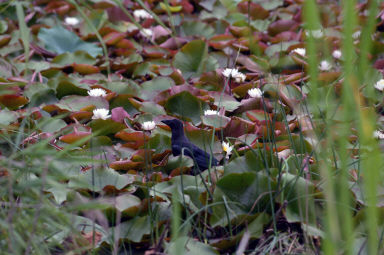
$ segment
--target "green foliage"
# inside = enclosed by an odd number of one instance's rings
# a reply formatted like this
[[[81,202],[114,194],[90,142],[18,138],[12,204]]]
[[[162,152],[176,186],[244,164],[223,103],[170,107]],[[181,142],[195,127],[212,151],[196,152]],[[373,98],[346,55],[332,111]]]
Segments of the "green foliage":
[[[51,62],[55,64],[54,66],[60,67],[64,67],[68,65],[72,65],[73,63],[80,64],[85,64],[92,65],[96,63],[96,59],[86,52],[81,50],[73,52],[66,52],[55,57]]]
[[[170,113],[179,116],[183,118],[189,119],[196,123],[200,121],[201,112],[207,109],[207,104],[203,101],[194,96],[187,91],[183,92],[179,93],[168,98],[167,102],[165,105],[166,110]]]
[[[380,254],[384,247],[381,235],[383,231],[383,169],[382,74],[384,69],[382,32],[384,19],[378,13],[378,0],[359,5],[356,1],[333,2],[264,0],[243,1],[237,0],[167,1],[163,2],[138,0],[134,5],[123,6],[120,1],[4,1],[0,2],[0,207],[0,237],[0,246],[6,254],[286,254]],[[221,163],[200,173],[193,172],[194,162],[190,157],[171,155],[171,131],[160,121],[177,117],[183,121],[185,134],[195,145],[211,154]],[[102,108],[108,114],[103,117],[93,111]],[[206,110],[218,111],[213,115],[205,115]],[[249,89],[260,89],[262,96]],[[224,147],[222,142],[230,142],[230,148]]]
[[[217,65],[217,61],[208,55],[208,48],[206,43],[202,40],[194,40],[185,45],[179,52],[175,55],[173,63],[175,67],[179,69],[183,73],[183,77],[186,79],[193,77],[198,77],[204,72],[212,71],[216,69]]]
[[[82,40],[74,33],[68,30],[61,26],[57,26],[49,29],[41,28],[38,37],[45,45],[47,49],[53,51],[54,53],[61,54],[68,52],[84,51],[93,57],[95,57],[102,54],[102,49],[91,43],[87,43]]]

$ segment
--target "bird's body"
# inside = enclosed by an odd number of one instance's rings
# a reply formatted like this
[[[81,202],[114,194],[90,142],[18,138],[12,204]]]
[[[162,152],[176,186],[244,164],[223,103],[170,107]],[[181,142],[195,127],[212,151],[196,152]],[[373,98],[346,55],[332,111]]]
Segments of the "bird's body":
[[[172,134],[171,140],[172,146],[172,155],[177,156],[183,153],[183,154],[192,158],[198,171],[202,171],[206,169],[210,166],[214,166],[218,165],[218,161],[212,156],[192,143],[184,134],[183,123],[177,119],[171,120],[163,120],[162,122],[169,126],[171,128]]]

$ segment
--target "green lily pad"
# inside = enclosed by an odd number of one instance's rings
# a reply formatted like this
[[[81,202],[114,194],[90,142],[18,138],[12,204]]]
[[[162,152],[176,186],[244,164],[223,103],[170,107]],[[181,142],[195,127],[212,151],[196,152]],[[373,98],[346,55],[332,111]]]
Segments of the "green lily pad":
[[[251,151],[251,150],[246,152],[244,156],[238,157],[231,161],[226,165],[225,166],[225,174],[235,173],[252,172],[256,171],[254,172],[260,171],[266,168],[266,164],[265,160],[267,160],[267,163],[270,168],[272,164],[269,154],[265,155],[265,156],[257,150]]]
[[[29,105],[33,107],[35,106],[39,106],[43,104],[53,104],[57,102],[59,100],[56,98],[56,94],[54,90],[46,85],[47,84],[39,83],[34,83],[34,85],[29,87],[24,91],[24,95],[30,99],[30,103]]]
[[[60,102],[56,104],[59,108],[71,111],[73,112],[80,111],[84,108],[92,105],[96,108],[102,108],[109,109],[108,101],[105,99],[101,97],[86,97],[78,96],[72,95],[74,96],[67,96],[60,100]]]
[[[139,243],[142,239],[144,235],[149,235],[151,231],[151,218],[148,216],[144,216],[140,217],[138,216],[126,222],[120,224],[119,227],[119,231],[122,237],[123,237],[134,242]]]
[[[115,81],[104,83],[106,84],[102,84],[105,88],[117,93],[119,95],[125,94],[134,95],[136,96],[137,95],[139,90],[140,90],[140,86],[135,82],[132,80],[128,80],[128,82]]]
[[[208,56],[208,45],[202,40],[194,40],[183,46],[179,52],[175,55],[173,63],[176,68],[180,69],[183,75],[184,79],[188,79],[192,77],[196,77],[200,76],[203,72],[214,71],[218,66],[217,60],[213,58]]]
[[[174,80],[168,77],[157,77],[149,81],[147,81],[141,84],[141,89],[140,98],[147,100],[153,99],[157,94],[160,91],[162,91],[170,88],[174,86],[175,84]]]
[[[143,102],[140,107],[139,110],[143,112],[150,113],[154,115],[166,115],[166,113],[163,107],[153,102]]]
[[[263,212],[269,212],[271,203],[269,194],[274,191],[277,184],[264,173],[260,172],[256,173],[252,172],[247,172],[245,173],[237,174],[235,173],[227,175],[220,179],[217,183],[217,188],[214,192],[214,200],[213,213],[210,222],[213,226],[224,226],[228,225],[228,218],[231,220],[247,215]]]
[[[107,186],[112,186],[119,190],[125,187],[133,182],[135,180],[129,175],[123,175],[119,174],[114,170],[110,168],[95,168],[97,169],[86,171],[85,173],[81,173],[69,181],[68,186],[74,188],[83,188],[88,189],[92,191],[98,192],[103,190]]]
[[[37,72],[41,72],[41,71],[49,69],[51,66],[51,64],[49,62],[45,61],[30,61],[27,63],[16,63],[14,64],[19,71],[25,70],[27,68],[31,70],[33,70]]]
[[[129,95],[119,95],[110,101],[110,108],[112,109],[118,107],[123,107],[126,112],[132,116],[140,112],[135,108],[135,107],[128,99],[132,97]]]
[[[205,23],[196,21],[187,21],[189,22],[184,22],[181,27],[182,30],[186,36],[196,36],[208,38],[212,37],[215,33],[215,31],[212,27]]]
[[[57,98],[61,99],[65,96],[70,95],[77,95],[86,96],[89,88],[89,86],[85,84],[79,82],[75,79],[70,77],[62,76],[60,76],[60,77],[52,79],[49,80],[48,85],[51,88],[56,90]]]
[[[241,103],[237,101],[234,97],[226,94],[222,94],[221,92],[211,92],[211,94],[209,94],[215,98],[215,100],[214,104],[218,107],[224,107],[226,111],[232,112],[233,111],[237,109],[241,104]]]
[[[66,122],[64,120],[55,118],[48,117],[44,117],[40,119],[39,118],[39,122],[38,126],[42,131],[43,132],[53,133],[58,131],[67,126]]]
[[[214,136],[213,145],[212,142],[212,130],[205,130],[202,129],[198,130],[186,131],[186,135],[190,140],[190,141],[196,145],[200,148],[210,153],[213,152],[213,154],[217,154],[222,152],[222,147],[220,141],[216,138],[218,137]]]
[[[80,64],[84,64],[93,65],[96,63],[96,59],[86,52],[82,51],[78,51],[74,52],[67,52],[59,55],[55,57],[52,61],[52,63],[56,65],[53,66],[63,67],[68,65],[72,65],[73,63]]]
[[[270,46],[265,50],[265,54],[269,57],[272,57],[274,54],[279,53],[285,51],[291,46],[300,43],[296,41],[290,41],[288,42],[283,42],[276,44],[274,44]]]
[[[171,150],[171,142],[168,136],[158,133],[159,134],[155,134],[153,137],[152,136],[148,142],[148,145],[150,149],[154,149],[155,151],[155,153],[160,153],[166,150],[167,149]]]
[[[286,216],[288,222],[301,222],[306,223],[310,225],[316,225],[316,210],[314,197],[316,192],[314,184],[300,176],[294,175],[287,173],[281,174],[282,187],[283,187],[279,201],[288,201],[285,217]]]
[[[230,120],[231,119],[225,116],[219,115],[206,115],[208,116],[203,116],[202,119],[203,123],[208,126],[211,126],[215,128],[222,128],[226,126],[229,122]]]
[[[253,211],[254,212],[260,212],[264,211],[269,208],[268,204],[270,204],[270,197],[267,195],[276,189],[272,188],[277,184],[273,180],[268,177],[265,173],[261,172],[256,173],[252,172],[246,172],[248,173],[234,174],[230,174],[220,179],[217,183],[217,185],[231,201],[235,201],[240,203],[241,207],[247,212]],[[260,199],[258,203],[255,206],[254,203],[258,199]]]
[[[61,26],[57,26],[48,29],[46,28],[41,28],[38,35],[39,40],[45,44],[46,49],[58,54],[62,54],[66,52],[84,51],[91,55],[91,56],[95,57],[102,54],[102,49],[94,44],[92,43],[88,43],[82,40],[74,33],[68,30]]]
[[[1,20],[0,23],[0,34],[1,34],[5,33],[8,29],[8,25],[6,21],[5,20]]]
[[[126,126],[122,123],[116,122],[111,119],[101,120],[103,119],[95,119],[90,123],[90,127],[91,127],[93,132],[97,132],[97,135],[109,135],[114,134],[126,128]]]
[[[151,194],[161,197],[167,201],[171,200],[169,197],[177,192],[178,194],[178,199],[180,203],[184,203],[192,210],[196,212],[201,208],[202,204],[200,200],[201,193],[207,190],[206,189],[202,182],[200,178],[196,178],[195,176],[187,175],[181,176],[175,176],[170,180],[166,182],[159,183],[154,186],[151,191]],[[174,157],[179,159],[181,157]]]
[[[215,255],[220,254],[214,248],[207,244],[200,242],[197,241],[186,236],[182,236],[173,241],[168,245],[168,249],[169,253],[167,254],[181,254],[180,252],[185,255]]]
[[[142,89],[146,91],[160,91],[168,89],[175,85],[174,80],[168,77],[157,77],[149,81],[147,81],[141,84]]]
[[[141,202],[141,200],[137,197],[128,193],[126,193],[116,197],[106,198],[101,198],[100,201],[103,204],[108,204],[116,209],[121,212],[122,212],[130,208],[139,206]]]
[[[0,111],[0,126],[4,125],[5,127],[13,122],[17,121],[17,114],[13,111],[7,110],[9,109],[5,109]]]
[[[201,114],[204,110],[208,109],[208,104],[203,101],[199,99],[187,91],[182,92],[177,94],[170,97],[167,101],[165,105],[166,110],[170,113],[176,115],[183,117],[185,119],[189,119],[196,123],[200,122],[200,118]]]
[[[180,156],[176,156],[170,155],[168,159],[167,165],[163,168],[164,171],[168,173],[177,168],[186,167],[192,167],[194,164],[193,159],[189,157],[185,156],[183,158],[180,154]]]

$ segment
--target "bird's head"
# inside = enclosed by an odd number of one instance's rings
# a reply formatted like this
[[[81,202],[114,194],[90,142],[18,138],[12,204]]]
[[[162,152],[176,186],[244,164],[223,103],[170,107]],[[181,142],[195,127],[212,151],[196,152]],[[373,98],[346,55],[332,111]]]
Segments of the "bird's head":
[[[169,120],[162,120],[162,122],[169,126],[171,129],[172,130],[183,130],[183,124],[180,120],[176,119],[173,119]]]

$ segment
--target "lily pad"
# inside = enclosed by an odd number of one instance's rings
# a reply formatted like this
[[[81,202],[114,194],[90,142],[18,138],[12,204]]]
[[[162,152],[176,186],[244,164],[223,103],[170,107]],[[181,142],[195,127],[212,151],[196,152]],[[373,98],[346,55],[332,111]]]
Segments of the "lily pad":
[[[199,123],[201,114],[204,110],[208,109],[208,105],[203,101],[194,96],[186,90],[182,92],[177,94],[170,97],[167,101],[165,105],[166,110],[172,114],[178,115],[186,119],[190,119],[195,123]]]
[[[17,114],[15,112],[11,111],[7,110],[9,109],[5,109],[0,111],[0,126],[4,125],[6,126],[17,120]]]
[[[94,44],[92,43],[88,43],[82,40],[74,33],[68,30],[61,26],[58,26],[47,29],[48,28],[41,28],[39,32],[38,37],[45,45],[47,50],[52,51],[58,54],[62,54],[68,52],[84,51],[91,55],[91,56],[95,57],[102,54],[102,49]]]
[[[94,106],[96,108],[102,108],[107,109],[109,108],[108,101],[105,99],[101,97],[86,97],[78,96],[72,95],[74,96],[67,96],[60,100],[60,102],[56,104],[59,108],[75,112],[77,111],[81,111],[82,109],[90,106]]]
[[[77,176],[72,179],[69,183],[69,187],[85,188],[94,191],[98,192],[103,190],[107,186],[113,186],[119,190],[132,183],[135,180],[129,175],[123,175],[119,174],[114,170],[110,168],[97,168],[94,170],[90,170],[84,173],[81,173]]]
[[[103,120],[101,119],[95,119],[97,120],[93,120],[90,124],[90,128],[91,127],[93,132],[98,132],[95,134],[100,135],[109,135],[114,134],[122,130],[126,127],[125,124],[113,121],[112,119]]]
[[[58,101],[55,94],[55,91],[47,86],[46,84],[40,83],[36,83],[32,86],[30,86],[24,91],[24,95],[28,97],[30,100],[30,106],[39,106],[43,104],[53,104],[57,102]]]
[[[119,229],[121,236],[123,236],[129,240],[130,240],[137,243],[141,241],[144,235],[146,235],[150,234],[151,230],[151,218],[148,216],[144,216],[140,217],[136,217],[133,219],[124,223],[120,224]]]
[[[219,115],[207,115],[209,116],[204,116],[203,115],[202,120],[205,125],[214,127],[216,129],[224,127],[229,123],[230,120],[231,119],[225,116]]]
[[[197,77],[204,72],[212,71],[216,69],[218,66],[217,60],[209,57],[208,52],[208,45],[202,40],[194,40],[183,46],[179,52],[175,55],[173,63],[175,67],[181,70],[185,79],[188,79],[192,77]]]
[[[208,38],[212,37],[214,35],[215,31],[212,27],[205,23],[196,21],[190,21],[182,24],[181,28],[183,32],[184,32],[186,36],[196,36]]]
[[[200,242],[197,241],[188,237],[180,237],[170,243],[168,247],[169,253],[170,254],[180,254],[179,251],[180,253],[179,247],[182,247],[182,251],[184,255],[215,255],[219,254],[214,248],[207,244]]]
[[[96,63],[96,59],[86,52],[82,51],[77,51],[75,52],[66,52],[55,57],[52,61],[55,65],[55,66],[62,67],[69,65],[71,65],[74,63],[81,64],[85,64],[92,65]]]
[[[213,206],[213,214],[211,218],[211,224],[214,226],[226,226],[228,223],[228,216],[230,220],[247,214],[254,214],[260,212],[271,211],[270,207],[271,203],[269,194],[275,190],[276,183],[266,175],[261,172],[256,173],[252,172],[241,173],[241,174],[234,173],[223,177],[217,183],[217,188],[214,193],[214,201],[217,205]]]
[[[288,173],[284,173],[281,177],[282,182],[283,186],[282,192],[279,200],[284,202],[284,200],[288,201],[287,207],[286,216],[288,222],[305,222],[311,225],[316,225],[316,211],[314,199],[315,199],[315,188],[314,184],[307,180],[302,177],[294,175]]]

